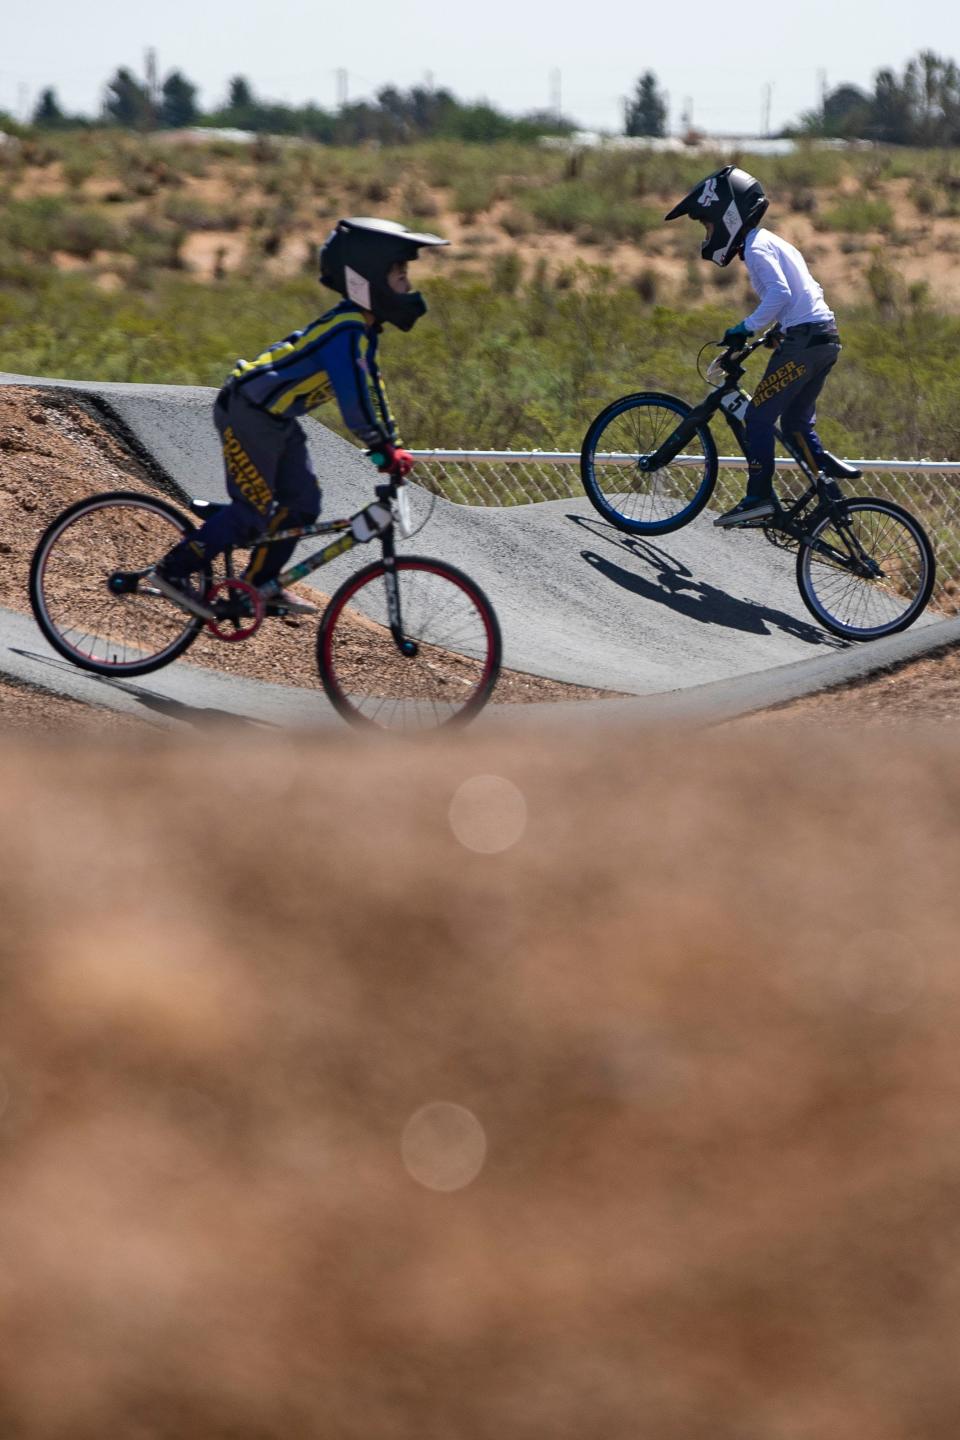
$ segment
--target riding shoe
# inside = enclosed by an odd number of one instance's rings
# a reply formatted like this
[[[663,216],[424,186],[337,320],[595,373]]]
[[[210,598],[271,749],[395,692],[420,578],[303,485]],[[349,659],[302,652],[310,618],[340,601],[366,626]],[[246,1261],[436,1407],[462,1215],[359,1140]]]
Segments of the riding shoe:
[[[714,527],[729,528],[763,520],[772,517],[776,511],[776,506],[772,500],[747,496],[731,509],[714,520]]]
[[[150,583],[166,597],[182,608],[197,616],[209,619],[213,613],[204,602],[203,594],[193,584],[189,576],[171,576],[164,573],[162,567],[158,566],[150,578]]]
[[[270,582],[261,588],[260,593],[265,603],[265,615],[270,616],[280,616],[289,614],[302,615],[311,615],[319,613],[319,607],[302,597],[281,587],[275,582]]]

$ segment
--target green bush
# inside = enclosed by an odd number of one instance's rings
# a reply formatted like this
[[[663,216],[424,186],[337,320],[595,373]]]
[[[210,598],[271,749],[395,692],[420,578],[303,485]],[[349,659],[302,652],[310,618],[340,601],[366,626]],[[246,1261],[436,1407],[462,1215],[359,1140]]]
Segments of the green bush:
[[[885,199],[850,195],[839,200],[824,213],[816,218],[814,223],[818,229],[841,233],[862,234],[875,231],[888,232],[894,227],[894,216],[891,206]]]
[[[58,251],[88,259],[98,250],[116,250],[122,247],[126,235],[123,229],[92,208],[68,204],[54,197],[41,197],[10,202],[0,214],[0,243],[43,259]]]
[[[545,228],[575,234],[584,241],[597,243],[606,240],[639,240],[662,223],[662,214],[634,200],[592,189],[580,181],[566,181],[521,195],[521,203]]]

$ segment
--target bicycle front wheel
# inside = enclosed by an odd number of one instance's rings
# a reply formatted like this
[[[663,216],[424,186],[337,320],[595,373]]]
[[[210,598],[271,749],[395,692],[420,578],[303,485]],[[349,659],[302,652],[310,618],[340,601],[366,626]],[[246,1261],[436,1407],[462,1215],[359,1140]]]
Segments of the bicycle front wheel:
[[[822,625],[833,633],[848,639],[866,641],[904,630],[916,620],[928,603],[935,581],[935,562],[932,546],[922,527],[907,511],[887,500],[865,498],[847,500],[831,515],[820,521],[798,550],[797,579],[803,602]]]
[[[148,585],[130,581],[132,588],[121,594],[111,589],[111,578],[120,573],[134,576],[149,569],[174,545],[194,531],[193,523],[164,500],[135,493],[113,492],[84,499],[65,510],[46,530],[34,551],[29,580],[29,595],[34,615],[43,633],[56,650],[79,667],[103,675],[139,675],[162,667],[184,652],[202,629],[203,621],[186,615]]]
[[[390,628],[386,568],[379,560],[350,577],[334,594],[322,618],[317,641],[318,668],[324,690],[337,711],[352,723],[391,731],[412,732],[469,722],[485,706],[501,669],[501,639],[496,613],[481,589],[458,569],[437,560],[405,555],[395,560],[403,639],[411,653],[403,653]]]
[[[641,469],[639,461],[655,452],[691,412],[691,407],[679,398],[658,392],[642,392],[616,400],[596,417],[586,433],[581,452],[581,478],[587,495],[596,510],[614,526],[629,533],[655,535],[679,529],[695,518],[708,502],[716,483],[718,470],[717,451],[708,424],[698,425],[678,456],[654,472]]]

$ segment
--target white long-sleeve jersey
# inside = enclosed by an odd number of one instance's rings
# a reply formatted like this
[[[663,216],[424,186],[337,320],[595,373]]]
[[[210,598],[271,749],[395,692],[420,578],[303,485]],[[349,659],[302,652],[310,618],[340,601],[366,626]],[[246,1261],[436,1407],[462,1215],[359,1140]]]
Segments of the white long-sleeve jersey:
[[[755,333],[778,321],[784,330],[793,326],[813,322],[833,321],[835,317],[824,300],[822,288],[813,278],[801,253],[791,244],[767,229],[757,227],[748,234],[744,247],[744,259],[751,284],[759,298],[759,304],[744,322],[747,329]]]

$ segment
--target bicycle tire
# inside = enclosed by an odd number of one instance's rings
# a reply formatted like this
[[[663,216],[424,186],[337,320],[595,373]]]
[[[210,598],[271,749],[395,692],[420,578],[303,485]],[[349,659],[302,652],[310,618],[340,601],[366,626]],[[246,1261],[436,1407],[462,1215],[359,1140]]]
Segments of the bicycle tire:
[[[831,544],[827,537],[832,528],[836,542],[845,544],[833,516],[825,516],[802,543],[797,556],[797,582],[806,607],[827,630],[846,639],[865,641],[900,632],[914,623],[928,603],[935,582],[936,566],[932,545],[919,522],[903,508],[887,500],[865,497],[845,499],[841,506],[861,548],[880,569],[878,577],[861,576],[814,549],[818,541]]]
[[[29,574],[29,598],[38,626],[56,651],[79,667],[100,675],[140,676],[171,663],[193,643],[205,623],[201,619],[183,614],[167,600],[144,592],[116,595],[107,588],[107,579],[114,571],[143,569],[159,560],[166,550],[196,529],[192,521],[163,499],[134,492],[115,491],[87,497],[64,510],[47,526],[34,551]]]
[[[382,559],[356,572],[334,593],[323,615],[317,637],[317,664],[323,688],[332,705],[343,718],[361,727],[403,731],[426,730],[469,723],[487,703],[499,675],[503,647],[496,612],[480,587],[462,572],[445,562],[420,556],[403,556],[396,559],[404,636],[418,643],[417,655],[407,658],[399,652],[388,625],[385,587],[376,584],[387,572]]]
[[[682,528],[698,516],[707,504],[716,485],[719,465],[715,443],[707,423],[698,426],[695,432],[700,451],[697,466],[681,466],[675,462],[655,472],[644,472],[626,463],[622,457],[652,453],[680,419],[690,414],[693,407],[677,397],[661,392],[639,392],[616,400],[597,415],[586,432],[581,450],[580,469],[584,489],[595,510],[617,528],[631,534],[658,535]],[[615,444],[620,438],[621,446],[605,454],[618,457],[605,463],[599,445],[605,435]],[[605,485],[622,481],[625,472],[630,474],[630,488],[606,490]],[[646,504],[651,514],[638,513]],[[659,421],[654,416],[657,411],[664,417]]]

